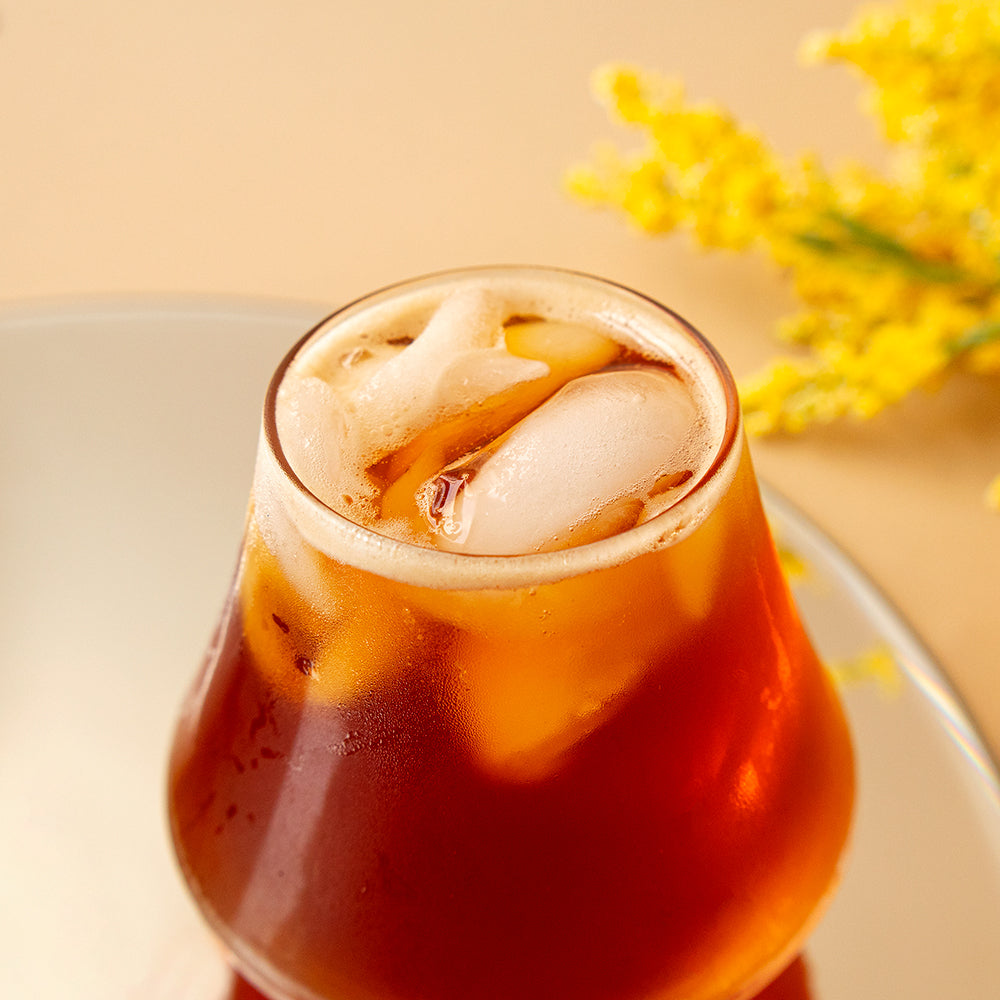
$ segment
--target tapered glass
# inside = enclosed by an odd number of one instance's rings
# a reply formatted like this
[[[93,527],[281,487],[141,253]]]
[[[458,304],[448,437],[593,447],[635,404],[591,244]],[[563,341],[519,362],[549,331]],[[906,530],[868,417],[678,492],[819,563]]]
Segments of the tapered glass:
[[[296,358],[346,323],[419,290],[454,285],[498,272],[454,273],[388,289],[335,314],[298,344],[278,370],[268,393],[242,553],[216,637],[183,709],[170,764],[168,803],[177,855],[192,894],[242,973],[275,1000],[735,1000],[758,991],[793,958],[837,883],[850,826],[854,786],[851,740],[837,694],[809,643],[783,577],[747,451],[732,377],[711,346],[669,310],[635,293],[585,276],[534,269],[501,270],[506,281],[537,283],[536,297],[604,304],[601,322],[641,328],[659,362],[691,376],[722,415],[709,463],[663,512],[596,541],[522,555],[468,555],[400,540],[354,522],[312,493],[292,467],[276,414],[283,379]]]

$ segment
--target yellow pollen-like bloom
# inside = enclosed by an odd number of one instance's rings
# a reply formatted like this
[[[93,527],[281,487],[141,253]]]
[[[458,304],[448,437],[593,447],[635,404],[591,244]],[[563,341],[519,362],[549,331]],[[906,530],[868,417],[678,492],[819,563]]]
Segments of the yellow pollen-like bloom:
[[[606,66],[594,78],[595,93],[615,118],[643,134],[643,146],[626,155],[606,145],[567,178],[571,193],[590,204],[618,209],[649,234],[686,231],[706,248],[764,251],[788,275],[805,308],[779,324],[779,335],[803,349],[801,357],[778,360],[741,387],[750,433],[791,432],[846,416],[867,419],[920,387],[933,387],[959,368],[990,376],[1000,373],[1000,152],[1000,4],[992,0],[905,0],[896,6],[867,9],[842,33],[813,36],[802,48],[805,60],[847,63],[871,82],[870,104],[894,153],[886,176],[856,164],[829,173],[815,155],[784,159],[761,137],[718,105],[689,103],[680,82],[630,67]]]

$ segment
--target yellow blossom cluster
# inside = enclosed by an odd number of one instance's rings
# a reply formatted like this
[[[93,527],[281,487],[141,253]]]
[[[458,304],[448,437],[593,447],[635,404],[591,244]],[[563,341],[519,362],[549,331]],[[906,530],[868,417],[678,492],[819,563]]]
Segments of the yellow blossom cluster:
[[[862,683],[874,683],[884,696],[891,697],[897,696],[902,688],[902,680],[897,662],[890,649],[880,645],[853,657],[828,663],[827,667],[836,683],[842,688],[854,687]]]
[[[865,10],[843,33],[810,38],[804,50],[810,59],[848,63],[872,82],[870,105],[892,146],[893,158],[885,176],[856,163],[828,172],[814,155],[785,160],[762,138],[718,105],[689,103],[681,84],[652,73],[615,65],[596,74],[595,91],[614,116],[645,134],[645,145],[627,154],[608,144],[568,176],[569,189],[584,202],[620,209],[645,231],[658,234],[687,229],[703,247],[763,251],[790,274],[804,309],[781,323],[780,336],[804,349],[802,356],[780,359],[741,388],[750,432],[793,431],[848,415],[866,419],[919,387],[933,386],[959,367],[992,377],[1000,373],[1000,62],[1000,4],[995,0],[905,0],[894,7]],[[990,500],[1000,507],[1000,477],[989,489]]]

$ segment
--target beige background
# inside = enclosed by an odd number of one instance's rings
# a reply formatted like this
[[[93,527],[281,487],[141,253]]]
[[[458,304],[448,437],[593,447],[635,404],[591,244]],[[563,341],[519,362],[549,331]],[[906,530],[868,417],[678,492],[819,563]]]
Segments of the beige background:
[[[616,218],[580,208],[560,191],[561,174],[599,139],[620,135],[589,96],[588,77],[604,60],[628,60],[684,77],[693,97],[720,100],[773,139],[783,153],[811,147],[831,161],[850,156],[877,162],[883,154],[872,123],[858,109],[860,84],[841,68],[801,69],[795,48],[810,29],[844,25],[853,7],[847,0],[662,0],[342,3],[335,0],[9,0],[0,7],[0,317],[126,299],[220,294],[303,306],[304,318],[391,281],[453,265],[505,262],[553,264],[600,273],[660,298],[704,330],[743,376],[776,352],[771,324],[792,305],[783,279],[759,259],[701,255],[683,239],[651,241]],[[80,967],[134,982],[187,951],[149,931],[165,897],[186,908],[150,798],[159,801],[163,754],[181,683],[191,673],[222,594],[238,532],[254,443],[221,389],[213,440],[233,440],[232,456],[184,469],[186,443],[201,433],[180,415],[169,459],[143,450],[144,427],[120,424],[119,408],[168,397],[172,378],[191,379],[152,328],[137,330],[134,350],[87,327],[74,350],[25,347],[27,325],[10,334],[10,352],[33,372],[0,387],[22,416],[38,404],[39,423],[0,434],[0,451],[9,450],[0,496],[0,559],[21,568],[0,582],[8,631],[0,642],[0,834],[3,882],[21,903],[0,921],[14,963],[16,995],[68,996],[52,964],[49,925],[65,971]],[[854,556],[915,627],[968,703],[994,751],[1000,751],[1000,515],[985,510],[982,491],[1000,465],[1000,386],[965,377],[866,426],[836,428],[795,440],[754,442],[757,469]],[[155,713],[116,720],[114,730],[73,714],[77,704],[99,704],[108,649],[136,651],[133,700],[156,698]],[[184,470],[183,482],[219,477],[220,499],[203,502],[219,520],[175,508],[176,489],[142,491],[165,468]],[[276,348],[257,340],[236,358],[234,399],[275,363]],[[61,421],[82,405],[80,427],[95,428],[135,464],[124,477],[103,440],[76,441]],[[85,535],[68,567],[52,543]],[[171,995],[158,971],[136,998]],[[45,410],[46,390],[68,386],[73,399]],[[97,945],[134,927],[128,953]],[[122,391],[112,380],[141,365],[143,378]],[[123,761],[120,733],[133,734],[137,758]],[[96,975],[89,994],[74,982],[73,995],[109,996]],[[97,371],[88,352],[98,346],[113,363]],[[863,936],[890,924],[873,908]],[[55,440],[66,470],[44,465]],[[108,815],[127,836],[103,841]],[[117,482],[116,514],[100,510]],[[79,484],[71,511],[58,491]],[[916,940],[900,936],[901,968]],[[229,347],[215,342],[203,355],[223,359]],[[73,646],[79,635],[97,635],[92,647]],[[892,778],[892,756],[873,765]],[[135,916],[138,891],[152,913]],[[89,382],[74,386],[76,363]]]

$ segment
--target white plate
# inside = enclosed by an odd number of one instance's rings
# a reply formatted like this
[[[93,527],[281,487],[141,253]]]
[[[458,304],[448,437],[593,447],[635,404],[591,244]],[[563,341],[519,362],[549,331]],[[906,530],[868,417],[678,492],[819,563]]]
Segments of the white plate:
[[[140,299],[28,304],[0,312],[0,535],[3,638],[0,647],[0,881],[0,993],[41,999],[217,1000],[226,989],[225,972],[176,876],[164,826],[163,772],[173,719],[221,604],[238,546],[264,389],[271,371],[290,344],[329,309],[317,306],[240,300]],[[915,636],[841,552],[781,498],[768,492],[767,503],[780,539],[808,563],[810,574],[796,585],[798,599],[823,656],[837,660],[883,643],[893,652],[901,683],[893,695],[872,682],[850,686],[845,694],[859,752],[860,796],[852,854],[843,887],[806,951],[815,1000],[865,1000],[879,998],[993,1000],[1000,994],[1000,800],[996,771],[947,683]]]

